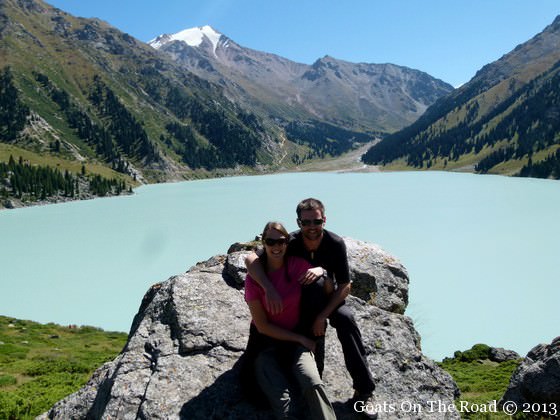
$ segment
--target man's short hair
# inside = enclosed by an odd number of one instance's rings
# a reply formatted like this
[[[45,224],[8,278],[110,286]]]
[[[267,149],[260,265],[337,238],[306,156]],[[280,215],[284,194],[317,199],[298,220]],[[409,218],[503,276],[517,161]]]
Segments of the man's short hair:
[[[325,216],[325,208],[323,204],[320,200],[313,198],[308,198],[301,201],[297,206],[296,211],[299,220],[303,211],[310,210],[320,210],[323,217]]]

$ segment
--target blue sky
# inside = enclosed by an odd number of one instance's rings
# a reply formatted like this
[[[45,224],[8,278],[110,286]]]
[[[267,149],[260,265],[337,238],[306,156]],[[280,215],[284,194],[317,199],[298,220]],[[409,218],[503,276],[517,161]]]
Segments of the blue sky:
[[[467,82],[484,65],[494,61],[540,32],[560,14],[560,0],[554,0],[298,0],[169,0],[161,2],[150,0],[51,0],[47,2],[76,16],[100,18],[142,41],[148,41],[163,33],[174,33],[190,27],[209,25],[243,46],[280,55],[297,62],[311,64],[317,59],[326,55],[353,62],[392,63],[422,70],[455,86]]]

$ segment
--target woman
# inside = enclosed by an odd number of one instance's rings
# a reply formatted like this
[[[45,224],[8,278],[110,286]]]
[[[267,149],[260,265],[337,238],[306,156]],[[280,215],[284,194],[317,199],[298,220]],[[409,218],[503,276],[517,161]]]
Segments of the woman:
[[[250,356],[256,380],[262,391],[266,396],[277,418],[281,419],[294,417],[294,406],[290,393],[289,377],[295,378],[309,409],[312,419],[336,419],[334,411],[328,399],[314,359],[315,342],[309,338],[294,331],[299,320],[301,292],[301,286],[297,279],[311,267],[305,260],[297,257],[285,257],[289,235],[282,224],[275,222],[268,222],[263,231],[262,240],[265,251],[261,260],[270,281],[281,296],[284,310],[278,314],[273,315],[266,311],[264,290],[248,274],[245,283],[245,299],[251,312],[252,320],[247,352]]]

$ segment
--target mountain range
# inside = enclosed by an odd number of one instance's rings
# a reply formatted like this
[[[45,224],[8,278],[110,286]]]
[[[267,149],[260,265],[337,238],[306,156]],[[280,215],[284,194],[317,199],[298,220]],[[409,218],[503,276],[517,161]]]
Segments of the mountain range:
[[[560,15],[540,33],[494,62],[482,67],[469,82],[437,101],[413,124],[387,137],[368,151],[363,157],[363,161],[370,164],[384,164],[393,169],[405,167],[474,171],[484,173],[560,178],[560,63]]]
[[[437,99],[454,90],[451,86],[420,71],[392,64],[358,64],[342,61],[329,56],[318,59],[311,65],[297,63],[276,55],[253,50],[242,46],[208,26],[184,30],[172,35],[162,35],[149,42],[151,46],[170,55],[174,60],[196,75],[222,86],[227,97],[248,107],[264,117],[271,116],[288,121],[306,119],[324,122],[356,131],[388,133],[412,123]]]
[[[72,198],[81,185],[96,184],[102,193],[120,191],[137,183],[187,179],[294,167],[309,159],[337,156],[362,144],[382,139],[363,156],[363,162],[399,169],[408,167],[473,171],[560,178],[560,89],[560,17],[535,37],[479,71],[471,81],[455,90],[449,85],[422,72],[393,64],[349,63],[326,55],[310,65],[244,47],[209,26],[187,29],[172,35],[161,35],[146,44],[100,20],[75,17],[39,0],[2,0],[0,8],[0,199],[15,195],[24,202],[49,195],[55,183]],[[34,167],[51,168],[56,172],[43,171],[43,185],[37,184]]]
[[[326,56],[311,66],[295,63],[277,56],[244,48],[209,27],[191,29],[190,34],[201,37],[198,46],[165,34],[150,46],[100,20],[75,17],[40,0],[3,0],[0,5],[0,161],[8,162],[10,156],[20,163],[53,167],[75,174],[93,174],[133,182],[150,182],[290,167],[309,159],[336,155],[403,127],[420,115],[430,103],[452,90],[450,86],[419,71],[393,65],[350,64]],[[15,188],[7,175],[0,184],[0,196],[12,194]]]

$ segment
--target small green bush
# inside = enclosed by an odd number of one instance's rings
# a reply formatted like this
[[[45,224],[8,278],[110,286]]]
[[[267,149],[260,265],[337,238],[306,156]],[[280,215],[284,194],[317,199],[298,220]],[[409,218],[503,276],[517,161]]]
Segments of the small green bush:
[[[57,372],[78,373],[87,373],[91,371],[91,365],[87,365],[83,363],[71,360],[59,359],[54,359],[50,360],[32,360],[23,372],[26,375],[34,377],[42,375],[45,375]]]
[[[490,354],[490,349],[491,349],[488,345],[482,344],[475,344],[471,349],[463,352],[457,350],[454,354],[454,358],[463,362],[469,362],[477,360],[484,360],[489,358]]]
[[[23,346],[11,344],[10,343],[6,343],[0,346],[0,362],[21,359],[25,359],[29,349]]]
[[[0,387],[3,387],[17,384],[17,379],[14,377],[10,375],[1,375],[0,378]]]

